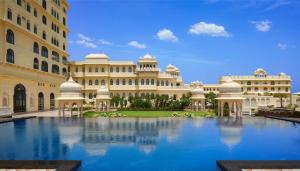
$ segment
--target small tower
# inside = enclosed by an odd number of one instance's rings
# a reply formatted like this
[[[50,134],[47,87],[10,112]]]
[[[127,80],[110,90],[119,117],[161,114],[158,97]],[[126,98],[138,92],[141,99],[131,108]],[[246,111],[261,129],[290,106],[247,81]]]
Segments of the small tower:
[[[97,110],[100,111],[109,111],[110,109],[110,101],[111,99],[109,95],[109,91],[103,84],[97,91],[96,102]]]

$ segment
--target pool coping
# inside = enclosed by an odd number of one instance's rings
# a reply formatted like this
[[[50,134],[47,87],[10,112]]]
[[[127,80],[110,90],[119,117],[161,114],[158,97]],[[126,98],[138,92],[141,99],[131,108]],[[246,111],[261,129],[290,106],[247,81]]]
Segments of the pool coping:
[[[295,123],[300,123],[300,119],[298,118],[290,118],[284,117],[270,116],[265,116],[263,117],[268,118],[280,120],[287,121]]]
[[[36,118],[36,116],[24,116],[26,117],[14,118],[0,118],[0,124],[3,123],[11,122],[20,120],[31,119],[32,118]]]
[[[0,160],[0,169],[55,169],[55,171],[74,171],[78,170],[81,164],[81,161],[79,160]]]
[[[217,160],[216,162],[218,167],[223,171],[240,171],[243,169],[300,169],[300,160]]]

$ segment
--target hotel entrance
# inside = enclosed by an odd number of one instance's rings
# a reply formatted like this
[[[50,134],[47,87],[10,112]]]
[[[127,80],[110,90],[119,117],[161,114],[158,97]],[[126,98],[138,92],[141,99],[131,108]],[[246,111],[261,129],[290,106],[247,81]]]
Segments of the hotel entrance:
[[[22,112],[26,112],[26,90],[24,86],[25,85],[19,84],[15,86],[14,91],[14,113]]]

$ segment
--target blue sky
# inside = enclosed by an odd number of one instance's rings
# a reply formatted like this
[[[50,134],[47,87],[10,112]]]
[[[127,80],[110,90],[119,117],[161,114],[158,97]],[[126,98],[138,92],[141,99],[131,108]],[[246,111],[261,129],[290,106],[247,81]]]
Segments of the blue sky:
[[[194,80],[199,80],[205,83],[217,83],[220,76],[225,75],[239,75],[252,74],[255,69],[263,68],[270,74],[276,74],[284,72],[292,76],[293,84],[293,91],[300,91],[300,1],[296,0],[207,0],[200,1],[182,0],[173,1],[169,0],[161,1],[154,0],[150,1],[134,0],[121,1],[95,0],[69,0],[70,9],[68,16],[68,24],[70,29],[68,50],[70,54],[70,60],[83,60],[88,53],[105,53],[113,60],[132,60],[137,62],[138,58],[148,53],[158,58],[160,68],[165,69],[165,65],[172,64],[180,69],[185,82],[188,83]]]

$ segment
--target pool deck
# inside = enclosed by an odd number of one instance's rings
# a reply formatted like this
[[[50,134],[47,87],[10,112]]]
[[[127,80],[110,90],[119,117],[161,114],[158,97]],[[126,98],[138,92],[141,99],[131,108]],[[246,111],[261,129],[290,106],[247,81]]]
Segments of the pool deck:
[[[264,117],[274,119],[287,121],[296,123],[300,123],[300,118],[296,118],[284,117],[270,116],[266,116]]]
[[[219,168],[223,171],[238,171],[250,169],[250,170],[254,169],[258,170],[267,171],[281,170],[287,169],[290,170],[296,170],[300,169],[300,161],[298,160],[285,160],[287,161],[281,160],[218,160],[216,161]]]

